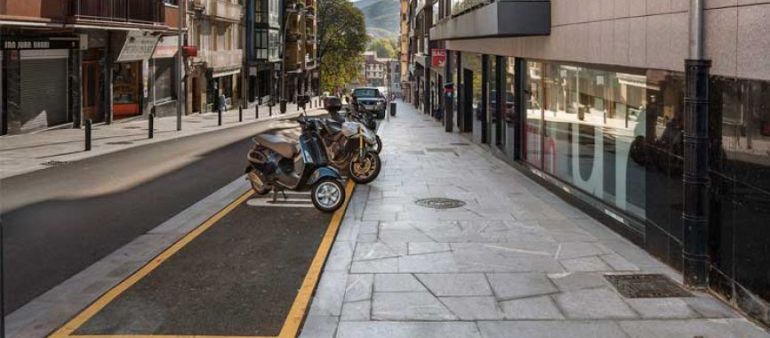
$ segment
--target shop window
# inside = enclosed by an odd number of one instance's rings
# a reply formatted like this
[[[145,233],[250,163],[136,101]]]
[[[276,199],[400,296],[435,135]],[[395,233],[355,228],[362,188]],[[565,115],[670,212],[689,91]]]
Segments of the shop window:
[[[528,102],[526,132],[526,158],[527,162],[605,202],[642,219],[645,217],[645,193],[646,180],[644,162],[635,157],[631,149],[642,149],[646,132],[646,98],[647,85],[645,75],[602,70],[563,64],[529,62],[528,67]]]

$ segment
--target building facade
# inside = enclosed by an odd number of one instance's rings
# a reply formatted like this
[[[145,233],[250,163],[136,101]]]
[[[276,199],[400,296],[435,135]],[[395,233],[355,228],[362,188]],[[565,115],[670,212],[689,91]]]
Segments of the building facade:
[[[278,84],[282,63],[281,52],[283,48],[282,36],[283,8],[283,2],[279,0],[248,0],[246,5],[245,28],[246,52],[245,69],[248,69],[248,78],[245,84],[247,93],[246,98],[249,105],[272,102],[279,92]]]
[[[362,70],[361,70],[367,86],[374,87],[387,87],[389,82],[388,73],[388,63],[389,59],[383,58],[379,58],[376,52],[368,51],[363,54]]]
[[[666,1],[575,1],[571,0],[482,2],[445,0],[424,3],[420,0],[410,2],[409,77],[417,87],[411,101],[429,113],[441,108],[446,131],[460,132],[571,202],[583,208],[666,263],[683,272],[687,285],[706,286],[757,320],[769,325],[768,303],[770,299],[770,230],[766,220],[770,215],[770,57],[770,1],[706,3],[702,9],[686,0]],[[431,48],[446,51],[445,66],[432,75],[425,69]],[[704,17],[703,25],[694,24],[692,32],[690,18]],[[435,79],[439,95],[431,93]]]
[[[242,23],[243,7],[239,0],[194,0],[190,2],[189,29],[189,43],[197,48],[197,56],[191,58],[189,65],[189,82],[190,101],[192,108],[192,112],[202,113],[237,107],[242,99],[242,89],[243,44],[241,39],[243,27]]]
[[[86,118],[96,123],[147,115],[153,106],[163,106],[175,110],[177,102],[173,72],[177,65],[175,60],[178,22],[178,7],[174,3],[149,0],[135,1],[57,0],[53,1],[31,0],[4,0],[0,5],[0,35],[2,50],[2,134],[18,134],[59,126],[79,126]],[[156,53],[155,46],[159,44],[164,47]]]

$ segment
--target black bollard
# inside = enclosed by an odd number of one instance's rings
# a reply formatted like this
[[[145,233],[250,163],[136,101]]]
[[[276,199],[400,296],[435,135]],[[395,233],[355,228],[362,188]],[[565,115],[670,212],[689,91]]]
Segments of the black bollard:
[[[155,113],[153,112],[149,114],[148,119],[148,138],[150,139],[154,138],[154,123]]]
[[[85,122],[85,151],[90,151],[91,149],[91,145],[92,137],[91,132],[92,134],[92,120],[88,118]]]
[[[272,116],[272,105],[268,105],[269,109],[269,116]]]
[[[217,112],[218,112],[218,126],[221,126],[222,124],[222,113],[223,115],[221,108],[219,108]]]
[[[154,138],[154,120],[156,113],[156,108],[157,107],[153,106],[150,113],[148,117],[148,138],[150,139]]]
[[[239,122],[243,122],[243,109],[241,105],[239,108]]]
[[[259,106],[258,102],[255,106],[255,119],[258,119],[259,117]]]

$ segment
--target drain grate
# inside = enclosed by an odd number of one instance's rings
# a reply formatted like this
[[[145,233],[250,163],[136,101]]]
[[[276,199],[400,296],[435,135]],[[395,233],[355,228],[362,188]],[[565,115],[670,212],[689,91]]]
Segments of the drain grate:
[[[130,145],[134,143],[130,141],[116,141],[114,142],[108,142],[105,144],[114,145]]]
[[[45,166],[53,167],[65,165],[71,163],[67,161],[62,161],[52,160],[47,162],[41,163],[41,164]]]
[[[410,150],[405,151],[406,154],[415,155],[424,155],[424,152],[422,151]]]
[[[692,297],[692,295],[666,276],[661,274],[628,274],[624,275],[605,275],[605,277],[616,289],[620,294],[627,298],[658,298],[681,297]]]
[[[453,199],[443,198],[426,198],[415,201],[415,205],[416,204],[423,207],[437,209],[444,209],[459,208],[467,204],[463,201]]]

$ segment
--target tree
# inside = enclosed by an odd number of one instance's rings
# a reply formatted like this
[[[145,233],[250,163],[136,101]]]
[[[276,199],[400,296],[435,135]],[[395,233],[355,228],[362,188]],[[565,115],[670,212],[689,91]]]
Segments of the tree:
[[[378,57],[385,58],[397,58],[397,48],[396,43],[392,39],[384,38],[380,38],[378,39],[373,39],[370,43],[368,50],[376,52]]]
[[[319,0],[318,5],[319,10],[318,15],[318,54],[320,61],[321,84],[322,90],[332,91],[336,88],[341,88],[359,76],[359,68],[362,54],[366,49],[369,39],[366,33],[365,19],[362,12],[347,0]]]

